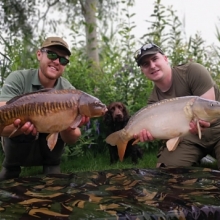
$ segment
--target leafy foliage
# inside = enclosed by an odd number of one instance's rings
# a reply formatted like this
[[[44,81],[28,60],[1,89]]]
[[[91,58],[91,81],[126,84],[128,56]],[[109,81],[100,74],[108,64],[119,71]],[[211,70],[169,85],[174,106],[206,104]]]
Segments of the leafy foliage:
[[[183,25],[172,6],[165,7],[160,0],[155,0],[154,5],[154,9],[150,17],[146,22],[150,25],[145,34],[137,41],[132,33],[136,25],[133,21],[135,14],[129,12],[135,1],[105,1],[99,0],[96,9],[98,33],[98,45],[100,65],[95,67],[89,59],[86,52],[85,33],[84,28],[86,24],[82,16],[83,10],[81,1],[76,0],[50,1],[30,1],[15,1],[9,6],[8,1],[2,1],[0,4],[0,12],[5,20],[0,22],[0,27],[1,33],[7,29],[8,36],[0,35],[0,44],[5,49],[0,51],[1,83],[3,83],[5,78],[12,70],[37,67],[37,62],[35,58],[35,50],[46,34],[47,27],[55,32],[58,28],[58,24],[63,24],[65,28],[70,28],[69,33],[73,44],[72,55],[70,59],[70,63],[66,68],[64,76],[78,89],[82,90],[95,96],[107,104],[113,101],[120,101],[124,102],[132,114],[144,106],[153,86],[152,82],[148,81],[141,73],[133,58],[133,54],[136,49],[136,44],[142,44],[152,41],[160,46],[166,53],[170,61],[171,65],[177,65],[182,63],[194,61],[205,65],[219,85],[220,77],[220,46],[212,45],[207,45],[202,36],[198,33],[188,39],[186,38]],[[67,155],[83,155],[94,150],[94,155],[98,152],[103,150],[105,135],[101,117],[97,119],[91,120],[91,124],[82,129],[82,136],[75,146],[68,146]],[[155,148],[159,143],[156,142],[152,143],[142,143],[143,147],[148,148]],[[58,10],[60,14],[65,11],[62,19],[57,19],[52,11]],[[218,27],[216,27],[216,36],[220,43],[220,33]],[[23,12],[22,16],[18,18],[19,12]],[[65,29],[66,36],[68,31]],[[13,19],[13,13],[16,13]]]

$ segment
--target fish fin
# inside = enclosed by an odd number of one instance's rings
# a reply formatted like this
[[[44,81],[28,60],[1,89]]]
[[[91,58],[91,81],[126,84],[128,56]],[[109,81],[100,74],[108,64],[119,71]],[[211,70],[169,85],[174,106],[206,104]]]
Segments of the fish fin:
[[[138,137],[137,140],[136,138],[132,144],[133,145],[138,144],[136,143],[140,142],[140,139]]]
[[[116,146],[117,144],[117,142],[120,137],[120,131],[118,131],[111,133],[105,140],[106,142],[112,146]]]
[[[15,128],[9,136],[9,138],[13,136],[13,134],[21,127],[19,126],[16,128]]]
[[[81,115],[78,115],[75,119],[70,126],[72,129],[78,127],[79,124],[81,123],[82,117]]]
[[[48,146],[51,151],[53,150],[57,142],[58,136],[58,132],[56,133],[51,133],[46,137],[47,143]]]
[[[201,128],[199,122],[199,120],[196,120],[197,127],[198,131],[199,139],[201,139]]]
[[[54,90],[54,88],[45,88],[47,89],[43,89],[27,93],[16,96],[7,101],[6,104],[10,104],[19,99],[22,97],[29,95],[38,93],[43,92],[55,91]]]
[[[118,154],[120,161],[123,161],[124,155],[126,150],[127,144],[129,142],[125,142],[121,139],[117,142]]]
[[[166,143],[166,145],[168,149],[168,151],[174,151],[177,147],[180,141],[180,137],[174,137],[176,138],[169,139]]]
[[[121,136],[121,130],[118,131],[111,134],[106,138],[106,142],[112,146],[117,146],[118,152],[118,154],[120,161],[123,161],[124,156],[128,141],[123,140]]]

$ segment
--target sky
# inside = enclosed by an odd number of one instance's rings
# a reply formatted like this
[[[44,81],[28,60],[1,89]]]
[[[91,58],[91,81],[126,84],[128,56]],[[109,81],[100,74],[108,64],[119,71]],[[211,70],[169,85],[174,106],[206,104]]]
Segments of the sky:
[[[203,39],[209,44],[215,43],[219,45],[219,43],[215,35],[216,33],[216,26],[218,26],[220,31],[220,0],[161,0],[161,4],[167,7],[172,5],[174,10],[176,11],[179,18],[182,23],[185,22],[185,27],[186,37],[194,36],[195,32],[200,32]],[[134,34],[136,39],[138,39],[145,34],[150,24],[147,23],[146,20],[151,20],[150,16],[153,12],[154,6],[154,2],[157,0],[135,0],[135,5],[131,11],[135,13],[134,21],[136,26]],[[66,40],[72,48],[71,41],[71,37],[66,37]],[[60,32],[63,33],[67,29],[63,28]],[[48,36],[54,35],[54,33],[49,33]]]
[[[185,18],[185,27],[186,37],[193,36],[197,32],[201,33],[201,37],[206,40],[208,44],[217,43],[219,44],[215,35],[216,33],[216,26],[220,27],[220,0],[161,0],[161,4],[167,7],[172,5],[174,10],[176,11],[179,18],[182,24]],[[137,26],[135,30],[135,36],[140,37],[146,33],[147,28],[149,24],[144,20],[151,20],[150,16],[153,12],[154,4],[155,0],[137,0],[134,9],[135,14],[136,12],[135,19],[135,23]]]
[[[209,45],[214,43],[218,45],[220,44],[217,39],[215,35],[216,35],[216,27],[217,25],[220,31],[220,0],[161,0],[161,4],[166,7],[172,5],[173,10],[175,10],[177,15],[182,23],[185,23],[185,27],[184,29],[186,34],[187,40],[190,36],[194,36],[197,32],[201,33],[201,36],[207,43]],[[135,16],[132,18],[136,26],[133,32],[137,40],[144,35],[147,31],[150,24],[145,21],[153,19],[149,16],[153,13],[154,6],[154,2],[157,0],[135,0],[135,6],[129,11],[135,13]],[[71,40],[71,34],[70,37],[66,37],[67,42],[72,49]],[[67,31],[64,27],[60,32],[63,33]],[[52,32],[48,35],[54,35]]]

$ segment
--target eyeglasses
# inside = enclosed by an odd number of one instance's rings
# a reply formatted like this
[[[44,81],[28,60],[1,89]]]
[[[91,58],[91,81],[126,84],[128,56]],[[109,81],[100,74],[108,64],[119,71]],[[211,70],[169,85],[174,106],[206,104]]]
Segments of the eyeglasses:
[[[59,60],[60,64],[64,66],[68,64],[69,62],[70,61],[66,58],[62,56],[60,56],[56,53],[45,48],[41,49],[41,52],[46,52],[47,54],[47,58],[51,60],[55,60],[59,58]]]
[[[138,61],[139,63],[139,58],[141,57],[142,53],[142,51],[146,51],[151,49],[155,47],[157,48],[158,52],[162,53],[163,54],[164,54],[160,47],[153,43],[149,43],[144,45],[134,53],[134,57],[137,63]]]

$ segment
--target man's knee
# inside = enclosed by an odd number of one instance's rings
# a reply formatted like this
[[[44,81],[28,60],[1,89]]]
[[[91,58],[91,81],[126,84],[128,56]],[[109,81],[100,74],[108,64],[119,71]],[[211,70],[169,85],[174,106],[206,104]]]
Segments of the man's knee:
[[[179,145],[175,151],[168,151],[168,149],[166,148],[164,148],[160,151],[159,152],[157,156],[158,160],[157,163],[157,167],[170,166],[180,167],[180,166],[184,167],[189,166],[194,166],[198,165],[200,160],[203,156],[203,152],[198,148],[196,146],[182,145],[180,147]]]
[[[2,166],[2,168],[0,172],[0,181],[6,180],[7,179],[11,179],[18,178],[21,172],[21,168],[19,166],[13,167],[6,167]]]
[[[166,167],[167,166],[163,163],[157,163],[156,166],[156,168]]]

